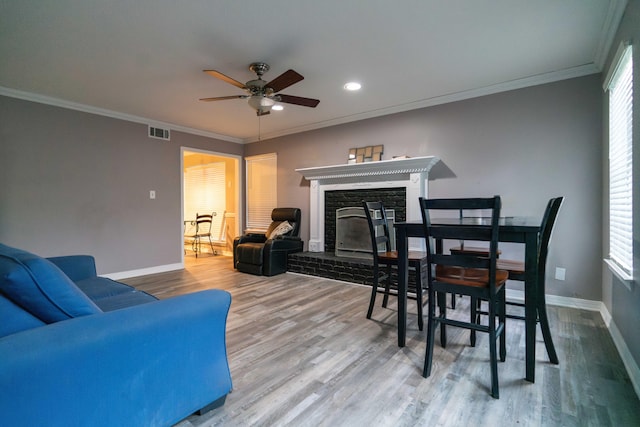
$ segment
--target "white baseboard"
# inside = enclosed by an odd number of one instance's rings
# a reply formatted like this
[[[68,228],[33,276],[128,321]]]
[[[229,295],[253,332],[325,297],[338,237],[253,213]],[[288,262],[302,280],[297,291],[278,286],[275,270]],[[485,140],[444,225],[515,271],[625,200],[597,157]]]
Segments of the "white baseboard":
[[[183,269],[184,269],[184,263],[176,263],[172,264],[158,266],[128,271],[114,273],[104,274],[99,275],[113,280],[119,280],[127,278],[131,278],[146,275],[161,273]]]
[[[602,304],[602,309],[600,312],[607,327],[624,364],[637,395],[640,399],[640,368],[634,359],[624,339],[604,304]]]
[[[581,309],[591,311],[597,311],[601,312],[605,305],[600,301],[596,301],[567,297],[546,294],[546,303],[550,305]],[[520,302],[524,302],[524,291],[507,289],[506,294],[507,299],[510,300]]]
[[[546,301],[548,305],[567,307],[599,312],[611,336],[623,362],[634,388],[636,393],[640,398],[640,370],[620,332],[603,302],[599,301],[586,300],[575,298],[552,295],[546,295]],[[512,290],[507,289],[506,292],[507,299],[522,302],[524,301],[524,291]]]

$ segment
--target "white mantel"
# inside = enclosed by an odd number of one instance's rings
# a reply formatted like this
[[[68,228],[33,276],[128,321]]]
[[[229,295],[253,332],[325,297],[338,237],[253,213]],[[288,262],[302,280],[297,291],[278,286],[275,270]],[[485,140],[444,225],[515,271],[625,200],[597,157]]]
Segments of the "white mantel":
[[[310,252],[324,252],[324,209],[325,191],[406,187],[407,205],[407,221],[417,221],[422,220],[418,201],[419,197],[427,197],[428,191],[428,175],[431,168],[441,160],[433,156],[420,157],[372,162],[295,169],[311,182],[310,189],[310,238],[308,247]]]

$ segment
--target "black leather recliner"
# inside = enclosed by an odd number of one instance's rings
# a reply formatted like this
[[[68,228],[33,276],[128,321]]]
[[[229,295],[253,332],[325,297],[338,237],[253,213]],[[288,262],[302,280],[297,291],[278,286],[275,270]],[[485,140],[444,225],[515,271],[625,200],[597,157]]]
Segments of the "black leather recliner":
[[[246,234],[236,238],[233,246],[234,266],[238,271],[258,275],[271,276],[286,272],[288,254],[303,251],[303,242],[299,236],[300,229],[301,211],[297,208],[274,208],[271,215],[272,222],[265,234]],[[276,228],[286,221],[291,225],[292,229],[281,235],[268,238]]]

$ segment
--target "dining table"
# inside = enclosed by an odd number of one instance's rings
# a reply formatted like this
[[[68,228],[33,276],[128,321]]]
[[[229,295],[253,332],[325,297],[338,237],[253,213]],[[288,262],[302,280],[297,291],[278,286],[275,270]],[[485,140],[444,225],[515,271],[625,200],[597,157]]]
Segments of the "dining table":
[[[536,327],[539,307],[538,288],[538,245],[541,221],[534,217],[500,217],[499,232],[499,242],[521,243],[525,245],[525,253],[524,257],[525,267],[524,295],[525,325],[525,360],[526,368],[525,379],[530,382],[535,382]],[[424,238],[424,227],[422,221],[395,222],[394,227],[396,231],[396,248],[398,255],[398,312],[397,317],[398,339],[398,346],[404,347],[406,339],[407,308],[408,266],[408,237]],[[434,218],[430,221],[435,225],[485,225],[490,226],[490,218],[478,217],[456,218]]]

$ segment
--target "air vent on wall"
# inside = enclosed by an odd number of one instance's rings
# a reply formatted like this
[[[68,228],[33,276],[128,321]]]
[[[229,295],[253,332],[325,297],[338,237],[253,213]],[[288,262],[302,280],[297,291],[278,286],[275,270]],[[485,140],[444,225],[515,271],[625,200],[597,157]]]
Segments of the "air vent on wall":
[[[170,130],[156,127],[149,125],[149,134],[148,132],[149,137],[166,140],[170,140]]]

